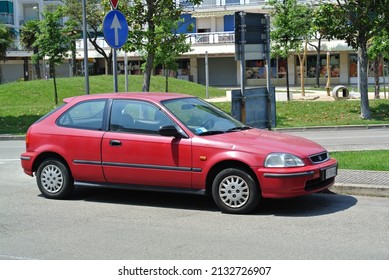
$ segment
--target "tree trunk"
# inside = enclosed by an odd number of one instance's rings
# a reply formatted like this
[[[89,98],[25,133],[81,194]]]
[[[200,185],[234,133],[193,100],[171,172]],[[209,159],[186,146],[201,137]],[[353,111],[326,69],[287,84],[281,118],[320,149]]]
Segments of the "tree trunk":
[[[374,62],[374,87],[375,93],[374,98],[376,99],[380,99],[380,91],[379,74],[379,66],[381,59],[381,58],[379,55],[376,59],[375,57],[373,64]]]
[[[321,48],[321,38],[319,38],[318,41],[318,45],[316,51],[317,49],[316,62],[316,67],[315,71],[316,85],[317,88],[320,88],[320,72],[321,60],[320,56]]]
[[[165,68],[164,73],[165,71],[165,91],[167,94],[168,90],[168,84],[169,70]]]
[[[300,64],[300,70],[299,68],[300,76],[301,91],[301,95],[304,96],[305,96],[305,89],[304,82],[305,84],[304,77],[305,61],[304,56],[299,53],[298,56]]]
[[[54,99],[55,105],[58,105],[58,97],[56,81],[56,76],[55,67],[54,63],[50,62],[50,76],[53,77],[54,89]]]
[[[289,69],[288,71],[289,66],[288,62],[288,58],[286,58],[286,78],[287,94],[287,100],[290,101],[291,101],[292,98],[291,97],[289,85]]]
[[[72,55],[72,59],[71,57],[72,63],[72,75],[73,77],[77,76],[77,68],[76,51],[76,42],[75,40],[71,42],[72,46],[71,51]]]
[[[358,57],[360,65],[360,74],[359,72],[360,78],[361,110],[361,118],[364,119],[371,119],[371,114],[369,106],[368,89],[368,83],[367,62],[367,48],[366,44],[360,43],[360,45],[358,49]]]
[[[36,79],[40,80],[41,79],[42,79],[41,71],[40,62],[38,59],[36,63],[34,63],[34,66],[36,75]],[[36,48],[34,48],[33,51],[34,54],[37,54],[38,53],[38,49]]]
[[[149,92],[150,87],[151,75],[153,67],[154,55],[154,54],[155,53],[151,52],[147,54],[146,65],[145,70],[143,82],[142,92]]]
[[[331,86],[330,88],[331,82],[331,73],[330,68],[331,70],[330,59],[330,53],[331,52],[327,51],[326,58],[326,72],[327,80],[325,88],[326,88],[327,96],[330,96]]]

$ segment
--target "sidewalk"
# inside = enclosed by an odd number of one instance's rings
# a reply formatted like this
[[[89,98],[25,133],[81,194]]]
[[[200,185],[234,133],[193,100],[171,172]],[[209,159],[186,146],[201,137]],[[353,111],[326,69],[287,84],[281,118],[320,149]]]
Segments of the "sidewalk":
[[[334,192],[340,194],[363,195],[368,196],[385,197],[389,197],[389,171],[373,171],[355,170],[351,170],[339,169],[338,172],[338,176],[336,177],[334,186],[330,189]]]

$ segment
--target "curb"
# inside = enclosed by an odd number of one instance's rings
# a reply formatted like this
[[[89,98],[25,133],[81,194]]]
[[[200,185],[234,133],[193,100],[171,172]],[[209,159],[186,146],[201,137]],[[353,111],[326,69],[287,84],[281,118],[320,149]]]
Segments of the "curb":
[[[282,128],[274,128],[271,130],[275,131],[279,131],[288,132],[288,131],[292,132],[301,131],[322,130],[336,130],[334,131],[341,130],[363,130],[372,129],[389,128],[389,124],[381,124],[373,125],[375,124],[370,124],[368,125],[357,125],[337,126],[322,126],[302,127]]]
[[[4,141],[19,140],[25,140],[25,135],[18,135],[4,134],[0,134],[0,141]]]
[[[352,195],[382,197],[389,197],[389,186],[379,185],[374,186],[359,184],[336,183],[335,183],[330,189],[332,191],[338,194],[345,194]]]

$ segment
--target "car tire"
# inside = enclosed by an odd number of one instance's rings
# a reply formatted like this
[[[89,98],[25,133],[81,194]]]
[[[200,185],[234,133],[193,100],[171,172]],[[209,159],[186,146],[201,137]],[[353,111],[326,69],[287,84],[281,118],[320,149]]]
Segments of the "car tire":
[[[250,174],[240,169],[233,168],[223,169],[220,173],[218,173],[213,182],[212,189],[212,195],[216,204],[222,211],[222,212],[234,214],[243,214],[248,213],[258,206],[261,198],[259,187],[251,176]]]
[[[74,189],[74,182],[69,169],[63,162],[59,160],[54,158],[50,158],[42,162],[39,167],[36,174],[37,183],[40,190],[43,195],[47,198],[58,199],[62,199],[67,197],[71,194]]]

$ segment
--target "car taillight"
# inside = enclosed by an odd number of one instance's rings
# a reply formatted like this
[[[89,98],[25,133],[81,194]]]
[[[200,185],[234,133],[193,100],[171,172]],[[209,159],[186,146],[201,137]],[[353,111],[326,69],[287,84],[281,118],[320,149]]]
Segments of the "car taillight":
[[[29,140],[29,135],[27,132],[25,139],[26,149],[30,148],[29,147],[29,142],[30,138]]]

